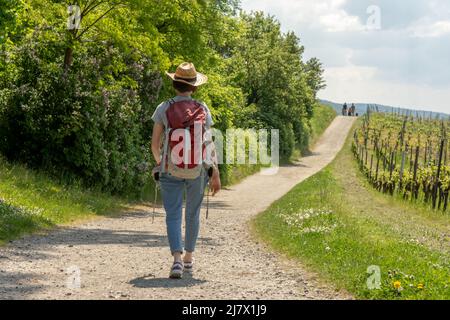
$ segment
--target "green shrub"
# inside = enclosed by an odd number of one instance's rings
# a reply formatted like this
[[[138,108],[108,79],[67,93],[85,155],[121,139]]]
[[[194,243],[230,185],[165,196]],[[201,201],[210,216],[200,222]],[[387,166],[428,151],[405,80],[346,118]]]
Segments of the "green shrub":
[[[283,33],[277,20],[262,13],[235,15],[236,1],[208,2],[201,1],[186,11],[183,3],[164,1],[159,6],[137,1],[117,6],[106,0],[83,18],[83,25],[91,25],[81,32],[66,29],[66,4],[56,1],[21,1],[23,6],[12,6],[0,16],[5,18],[0,23],[8,32],[7,41],[0,42],[0,150],[8,159],[50,172],[69,181],[81,181],[88,186],[98,186],[107,192],[140,194],[152,186],[148,174],[152,161],[149,147],[152,128],[151,116],[157,104],[173,95],[173,90],[167,78],[162,86],[161,72],[174,69],[181,61],[193,61],[200,71],[207,74],[210,81],[193,96],[205,101],[210,108],[216,127],[224,132],[230,128],[280,129],[280,155],[286,159],[290,158],[294,150],[308,145],[316,93],[323,71],[319,62],[303,62],[303,48],[298,37],[293,32]],[[233,164],[221,165],[221,174],[225,181],[233,181],[233,175],[253,172],[254,168],[245,168]],[[173,13],[179,13],[177,20],[173,19]]]
[[[74,57],[73,67],[67,72],[63,72],[61,52],[64,52],[64,43],[55,40],[56,34],[43,32],[36,33],[18,47],[11,62],[15,65],[16,72],[10,75],[9,84],[0,91],[0,135],[2,139],[0,150],[10,160],[23,162],[35,167],[40,167],[69,179],[79,177],[88,185],[95,185],[112,192],[129,192],[138,191],[148,178],[148,170],[150,163],[149,143],[152,109],[149,105],[157,100],[161,83],[158,73],[153,72],[150,61],[146,57],[132,58],[124,54],[112,44],[91,45],[79,49]]]

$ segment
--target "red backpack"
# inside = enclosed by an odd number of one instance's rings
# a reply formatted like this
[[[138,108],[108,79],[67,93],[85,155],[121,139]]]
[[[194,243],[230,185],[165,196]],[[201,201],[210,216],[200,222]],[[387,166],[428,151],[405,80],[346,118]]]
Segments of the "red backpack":
[[[162,165],[163,170],[169,173],[173,176],[184,179],[194,179],[200,176],[203,165],[205,148],[204,139],[205,128],[207,116],[207,110],[203,105],[194,100],[185,100],[176,102],[171,99],[170,105],[166,111],[167,124],[163,150]]]

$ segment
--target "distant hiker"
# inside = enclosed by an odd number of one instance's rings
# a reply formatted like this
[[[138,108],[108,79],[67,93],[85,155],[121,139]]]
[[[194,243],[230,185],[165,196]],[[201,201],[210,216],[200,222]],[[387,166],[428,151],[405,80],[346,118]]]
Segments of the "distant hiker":
[[[191,96],[199,86],[207,83],[207,76],[196,71],[194,64],[185,62],[179,65],[175,73],[166,73],[171,79],[176,93],[175,97],[160,104],[155,111],[152,117],[154,124],[152,139],[152,152],[157,164],[152,173],[155,180],[160,183],[163,202],[166,214],[166,224],[171,253],[174,258],[173,264],[170,270],[169,278],[181,278],[184,270],[193,270],[193,256],[199,232],[200,216],[200,211],[204,195],[204,189],[208,182],[213,196],[221,190],[221,184],[214,145],[212,141],[204,141],[204,131],[210,129],[213,123],[210,111],[204,103],[194,100]],[[184,247],[182,239],[182,219],[183,195],[186,190],[185,229]],[[208,149],[213,150],[210,158],[205,158],[205,153]],[[191,141],[191,147],[185,148],[185,141]]]
[[[344,103],[342,110],[342,114],[343,116],[347,116],[348,110],[348,108],[347,103]]]
[[[356,107],[353,102],[352,105],[350,108],[350,112],[349,116],[355,116],[356,111]]]

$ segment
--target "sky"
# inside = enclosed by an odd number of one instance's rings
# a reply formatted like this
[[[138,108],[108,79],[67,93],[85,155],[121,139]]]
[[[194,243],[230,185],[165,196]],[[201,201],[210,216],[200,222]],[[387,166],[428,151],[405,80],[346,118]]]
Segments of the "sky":
[[[327,88],[319,93],[319,98],[325,99],[340,103],[346,102],[373,103],[417,109],[450,113],[450,0],[261,0],[241,0],[241,7],[246,11],[263,11],[276,17],[280,21],[283,32],[294,31],[305,47],[305,58],[318,57],[324,65]]]

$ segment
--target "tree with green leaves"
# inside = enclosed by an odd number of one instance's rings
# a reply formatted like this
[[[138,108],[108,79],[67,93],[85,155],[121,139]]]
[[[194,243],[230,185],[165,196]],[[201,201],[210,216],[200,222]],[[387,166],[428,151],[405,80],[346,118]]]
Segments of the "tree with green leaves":
[[[319,91],[326,88],[325,79],[324,81],[323,74],[324,72],[323,65],[320,61],[320,60],[314,57],[307,61],[306,66],[305,64],[305,69],[307,76],[307,80],[308,86],[312,89],[314,93],[314,97],[316,97],[318,91]]]
[[[323,87],[322,68],[318,59],[303,63],[304,49],[294,32],[283,34],[278,21],[273,17],[260,13],[238,15],[239,0],[87,0],[72,1],[60,0],[13,0],[21,5],[2,11],[5,17],[0,23],[8,28],[8,43],[0,70],[0,150],[8,159],[23,162],[33,167],[42,168],[56,175],[63,172],[67,179],[79,179],[89,186],[94,185],[113,192],[140,191],[147,178],[151,159],[148,146],[152,128],[151,116],[158,102],[169,98],[173,93],[169,82],[162,76],[165,71],[172,70],[182,61],[190,61],[209,77],[209,83],[196,93],[196,98],[205,101],[210,108],[217,128],[223,130],[233,127],[279,129],[281,133],[281,154],[288,159],[296,147],[307,146],[309,134],[309,121],[314,111],[316,93]],[[220,168],[226,177],[232,170],[232,165],[225,165]]]
[[[307,143],[309,134],[308,121],[311,116],[315,101],[313,95],[313,89],[308,86],[308,79],[302,59],[304,49],[298,37],[292,32],[282,34],[279,23],[274,17],[268,16],[261,12],[257,12],[253,14],[243,14],[241,18],[243,22],[243,29],[230,60],[233,70],[235,84],[242,89],[247,99],[247,106],[256,106],[254,118],[258,119],[260,125],[272,128],[280,129],[281,154],[285,157],[289,157],[296,146],[304,147]]]

